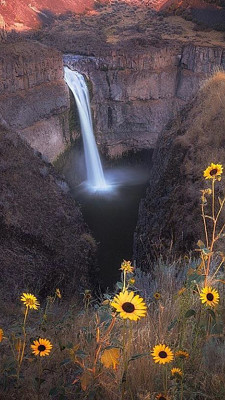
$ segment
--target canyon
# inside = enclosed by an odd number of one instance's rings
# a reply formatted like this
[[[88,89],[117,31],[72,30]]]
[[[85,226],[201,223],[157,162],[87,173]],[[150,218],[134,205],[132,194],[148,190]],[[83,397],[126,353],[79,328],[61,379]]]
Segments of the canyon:
[[[4,241],[6,258],[1,260],[6,271],[11,262],[18,274],[30,263],[34,266],[40,253],[40,266],[45,282],[47,277],[44,265],[48,265],[49,271],[60,270],[60,262],[65,270],[71,271],[75,261],[79,258],[80,250],[84,245],[83,255],[78,263],[77,272],[84,266],[84,282],[88,271],[95,263],[95,242],[88,229],[76,204],[72,199],[63,177],[57,175],[51,164],[65,154],[70,147],[78,142],[80,132],[78,118],[70,92],[64,80],[63,64],[84,75],[89,88],[96,140],[101,153],[108,159],[116,160],[128,154],[155,148],[154,163],[150,186],[156,189],[148,188],[146,198],[141,202],[137,227],[135,234],[134,256],[138,264],[146,268],[148,255],[153,256],[149,247],[149,238],[157,243],[160,225],[151,219],[153,213],[163,227],[164,205],[159,209],[152,199],[161,204],[161,199],[166,197],[160,183],[159,188],[155,186],[155,176],[166,186],[163,176],[167,176],[166,167],[171,168],[169,162],[165,166],[163,162],[173,145],[174,134],[169,131],[171,121],[178,125],[194,97],[215,70],[225,70],[225,51],[222,33],[199,32],[193,30],[193,24],[179,17],[167,16],[157,13],[150,3],[140,8],[140,2],[101,2],[92,9],[84,11],[82,7],[73,15],[60,15],[47,24],[43,23],[42,28],[34,31],[5,34],[5,26],[0,45],[0,110],[2,131],[1,140],[3,150],[10,162],[3,159],[2,209],[1,226],[6,238],[12,237],[9,249]],[[181,169],[183,149],[175,146],[171,157],[177,162],[170,170]],[[166,232],[167,225],[176,224],[165,216],[166,248],[171,239],[170,233]],[[24,246],[31,252],[29,260],[22,254]],[[194,239],[187,234],[186,244],[192,244]],[[21,269],[17,270],[16,260],[21,257]],[[39,184],[40,197],[31,178]],[[171,199],[178,181],[175,179],[171,192]],[[17,206],[12,208],[9,198],[14,200]],[[20,177],[15,171],[16,164],[21,171]],[[26,222],[27,209],[30,216]],[[42,205],[42,194],[46,200]],[[179,225],[176,232],[182,232]],[[28,169],[32,164],[32,174]],[[61,279],[57,274],[56,282]],[[175,157],[177,151],[181,157]],[[31,278],[35,274],[32,268]],[[75,249],[72,256],[73,245]]]

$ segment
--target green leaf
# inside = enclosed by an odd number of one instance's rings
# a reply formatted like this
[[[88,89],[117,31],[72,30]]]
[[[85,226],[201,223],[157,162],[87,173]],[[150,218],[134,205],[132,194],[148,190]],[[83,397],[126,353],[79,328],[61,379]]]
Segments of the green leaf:
[[[189,318],[196,315],[196,311],[192,309],[188,310],[185,314],[185,318]]]
[[[203,248],[201,249],[203,254],[208,255],[211,251],[207,248]]]
[[[147,356],[149,356],[149,353],[141,353],[143,354],[138,354],[131,356],[131,357],[128,362],[141,358]]]
[[[71,362],[71,360],[72,359],[68,358],[66,359],[65,359],[61,362],[60,363],[61,367],[62,366]]]
[[[84,358],[88,355],[82,350],[77,350],[76,355],[80,357],[80,358]]]
[[[123,287],[123,286],[122,282],[116,282],[116,288],[121,290]]]
[[[176,317],[169,325],[167,329],[168,329],[169,332],[175,325],[176,325],[178,321]]]

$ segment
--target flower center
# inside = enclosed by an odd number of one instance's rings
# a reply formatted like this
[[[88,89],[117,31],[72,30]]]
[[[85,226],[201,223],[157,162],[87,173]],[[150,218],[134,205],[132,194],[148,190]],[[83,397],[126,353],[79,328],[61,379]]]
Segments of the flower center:
[[[159,357],[162,358],[166,358],[167,357],[167,353],[164,351],[160,351],[159,353]]]
[[[128,313],[132,313],[135,309],[134,305],[133,304],[129,302],[125,302],[122,306],[123,311],[124,311]]]
[[[215,168],[211,170],[210,173],[211,176],[215,176],[218,172],[218,170],[219,169]]]
[[[208,301],[213,301],[214,297],[212,293],[208,293],[206,296]]]
[[[42,352],[46,350],[46,347],[43,345],[39,345],[38,348],[39,352]]]

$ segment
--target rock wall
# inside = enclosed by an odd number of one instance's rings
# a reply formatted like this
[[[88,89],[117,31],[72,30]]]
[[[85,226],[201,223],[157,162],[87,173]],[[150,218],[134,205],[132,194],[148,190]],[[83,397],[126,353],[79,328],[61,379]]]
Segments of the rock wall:
[[[134,240],[134,256],[138,266],[144,269],[149,269],[152,261],[161,255],[174,258],[181,254],[188,254],[190,250],[195,250],[199,239],[206,243],[203,223],[201,215],[201,190],[211,187],[211,180],[206,181],[203,176],[203,171],[212,163],[225,165],[224,123],[225,119],[225,72],[218,72],[205,83],[194,100],[184,108],[180,114],[169,124],[159,137],[153,156],[153,168],[151,172],[149,185],[145,197],[140,203],[138,220]],[[224,178],[223,173],[221,182],[215,182],[216,189],[215,202],[217,212],[219,207],[218,196],[224,198]],[[206,214],[211,215],[211,196],[206,196],[207,200],[204,206]],[[224,223],[225,215],[224,209],[218,221],[217,234]],[[224,238],[222,237],[217,242],[215,247],[223,252],[224,246]],[[208,218],[207,224],[210,239],[212,236],[212,227],[211,222]],[[198,252],[194,252],[193,257],[197,256]],[[201,68],[209,67],[203,64]]]
[[[34,150],[16,133],[11,131],[5,122],[0,120],[0,237],[0,259],[1,271],[0,286],[1,298],[17,298],[22,291],[45,295],[51,295],[58,286],[66,296],[73,295],[78,295],[87,284],[88,280],[88,269],[92,267],[95,251],[95,242],[90,234],[79,209],[69,193],[69,189],[65,181],[55,173],[53,167],[42,158],[41,154]]]
[[[225,50],[221,48],[212,48],[189,45],[182,46],[178,44],[169,46],[163,47],[151,47],[145,50],[129,52],[116,50],[105,56],[93,57],[66,55],[63,62],[71,68],[85,74],[90,81],[91,93],[91,102],[94,120],[94,125],[97,141],[101,148],[112,157],[120,156],[125,151],[135,149],[154,148],[158,137],[167,124],[188,101],[193,98],[204,79],[209,76],[215,68],[225,68]]]
[[[68,90],[63,78],[63,66],[61,53],[48,47],[35,42],[30,42],[9,43],[2,43],[0,46],[0,113],[10,127],[16,130],[36,149],[42,153],[51,161],[63,150],[70,139],[68,115],[69,111],[69,95]]]

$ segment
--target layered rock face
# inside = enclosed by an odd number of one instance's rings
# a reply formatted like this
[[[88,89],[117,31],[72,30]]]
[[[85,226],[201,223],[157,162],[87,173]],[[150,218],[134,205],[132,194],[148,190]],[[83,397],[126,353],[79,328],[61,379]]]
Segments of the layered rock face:
[[[9,125],[12,128],[19,131],[22,136],[36,149],[42,153],[51,161],[64,149],[66,144],[69,140],[69,124],[68,120],[69,106],[69,95],[68,90],[63,78],[63,66],[61,53],[37,42],[27,42],[9,43],[2,43],[0,46],[0,113]]]
[[[211,187],[211,181],[203,179],[203,172],[211,162],[225,164],[224,122],[225,118],[225,72],[219,72],[207,82],[193,102],[187,106],[167,127],[165,131],[160,135],[153,157],[153,168],[151,172],[150,183],[147,190],[146,196],[140,203],[138,223],[135,234],[134,247],[134,256],[139,266],[145,269],[149,269],[152,260],[162,254],[167,256],[183,254],[190,250],[194,250],[199,239],[206,243],[203,223],[201,215],[201,190]],[[223,199],[224,194],[223,175],[222,182],[216,182],[216,210],[218,210],[218,195]],[[206,214],[211,215],[211,196],[206,196],[208,204],[204,206]],[[223,251],[224,247],[224,237],[217,241],[217,247]],[[225,218],[225,212],[220,215],[218,233],[222,226]],[[208,218],[207,223],[211,238],[212,226]]]
[[[120,156],[124,152],[132,149],[136,150],[155,147],[157,139],[167,124],[188,101],[193,98],[204,79],[211,74],[215,68],[225,68],[225,50],[221,48],[212,48],[189,45],[182,46],[179,44],[168,46],[168,42],[164,47],[150,47],[147,51],[143,49],[134,51],[116,50],[105,56],[93,57],[66,55],[63,60],[70,68],[85,74],[91,85],[91,102],[94,119],[94,124],[97,141],[101,148],[112,157]]]
[[[24,291],[50,295],[58,287],[68,295],[79,293],[81,287],[87,284],[88,276],[88,269],[91,264],[95,250],[95,243],[84,222],[79,209],[68,193],[68,186],[54,171],[53,166],[42,159],[41,155],[34,150],[17,134],[8,129],[7,124],[0,121],[0,218],[0,254],[1,276],[0,280],[1,296],[9,300],[10,294],[14,298]]]

